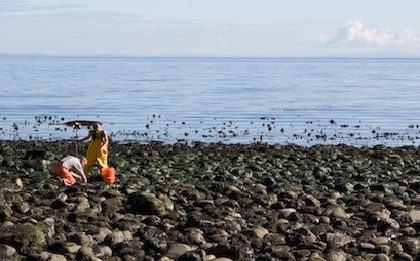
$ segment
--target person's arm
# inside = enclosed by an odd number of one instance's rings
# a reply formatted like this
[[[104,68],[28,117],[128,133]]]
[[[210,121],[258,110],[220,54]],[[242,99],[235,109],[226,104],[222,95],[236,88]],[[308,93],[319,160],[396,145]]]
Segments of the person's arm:
[[[87,183],[87,178],[85,174],[83,172],[81,175],[81,180],[85,183]]]
[[[92,136],[92,132],[93,131],[89,130],[88,135],[83,138],[79,140],[81,142],[88,139]]]
[[[76,172],[71,172],[72,175],[76,178],[80,179],[82,182],[87,183],[87,179],[85,174],[84,173],[80,174],[81,175],[74,173]]]
[[[72,173],[73,176],[81,180],[86,183],[87,182],[87,178],[85,174],[84,173],[83,165],[81,164],[79,159],[76,160],[78,160],[75,164]]]

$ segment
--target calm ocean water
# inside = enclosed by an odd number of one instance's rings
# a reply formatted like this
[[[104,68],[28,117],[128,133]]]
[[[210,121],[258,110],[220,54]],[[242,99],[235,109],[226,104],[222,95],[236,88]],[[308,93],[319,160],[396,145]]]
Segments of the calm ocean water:
[[[131,140],[145,142],[156,140],[174,144],[177,140],[234,143],[249,143],[260,141],[271,143],[308,145],[344,143],[357,146],[384,144],[390,146],[417,145],[419,141],[420,93],[420,59],[262,59],[240,58],[78,57],[0,56],[0,139],[44,139],[53,140],[74,138],[76,131],[64,123],[71,120],[99,120],[114,140],[124,141]],[[84,127],[78,134],[83,137],[88,131]]]

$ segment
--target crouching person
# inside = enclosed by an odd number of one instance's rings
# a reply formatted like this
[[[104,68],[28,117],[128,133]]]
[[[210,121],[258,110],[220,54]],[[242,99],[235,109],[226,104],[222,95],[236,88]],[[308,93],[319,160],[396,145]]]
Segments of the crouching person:
[[[87,179],[83,169],[87,163],[87,159],[83,156],[79,158],[72,156],[68,156],[59,161],[52,164],[51,169],[51,173],[53,176],[61,178],[66,186],[71,186],[75,184],[77,179],[78,179],[85,183],[87,182]]]

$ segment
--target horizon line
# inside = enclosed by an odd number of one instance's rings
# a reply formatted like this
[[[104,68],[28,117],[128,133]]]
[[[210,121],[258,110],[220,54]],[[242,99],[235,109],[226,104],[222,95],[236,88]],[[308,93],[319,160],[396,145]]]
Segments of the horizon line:
[[[361,58],[370,59],[420,59],[420,54],[410,54],[394,52],[382,52],[380,53],[370,53],[348,54],[317,55],[301,55],[279,56],[274,56],[242,55],[173,55],[169,54],[155,55],[132,55],[110,54],[47,54],[25,53],[0,53],[0,57],[11,56],[53,57],[69,57],[104,58],[193,58],[223,59],[318,59],[322,58],[329,59],[363,59]]]

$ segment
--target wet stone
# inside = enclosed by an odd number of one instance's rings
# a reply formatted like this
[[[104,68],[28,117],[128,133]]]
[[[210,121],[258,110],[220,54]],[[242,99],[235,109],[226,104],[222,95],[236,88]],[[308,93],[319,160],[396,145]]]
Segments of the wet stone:
[[[420,213],[418,209],[420,185],[417,175],[420,171],[418,147],[391,148],[386,146],[356,147],[343,144],[306,147],[293,145],[198,143],[194,147],[183,144],[148,143],[110,143],[109,161],[117,170],[118,177],[114,185],[107,185],[98,177],[89,177],[89,183],[66,187],[59,180],[50,177],[45,163],[64,157],[65,153],[74,149],[65,142],[2,141],[0,172],[0,244],[4,258],[11,260],[99,260],[113,261],[140,260],[250,260],[309,260],[313,261],[378,260],[417,260],[420,253],[419,241],[416,236],[420,230]],[[31,162],[24,158],[27,150],[41,151],[47,148],[46,158]]]

